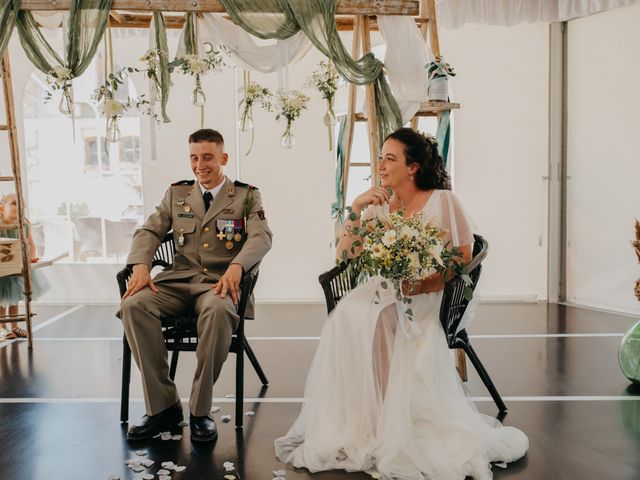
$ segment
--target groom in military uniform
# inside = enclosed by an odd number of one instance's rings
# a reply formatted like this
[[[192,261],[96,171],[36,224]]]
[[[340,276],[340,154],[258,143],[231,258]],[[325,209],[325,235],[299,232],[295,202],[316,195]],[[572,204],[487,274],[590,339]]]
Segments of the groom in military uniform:
[[[194,132],[189,138],[190,165],[196,180],[184,180],[171,185],[160,204],[142,227],[135,232],[127,262],[133,271],[117,315],[122,319],[124,330],[134,358],[140,370],[143,384],[146,414],[139,425],[130,427],[126,437],[131,440],[146,439],[175,426],[184,419],[177,389],[168,374],[167,352],[161,330],[161,318],[195,312],[199,339],[196,353],[197,363],[189,402],[191,438],[195,441],[213,441],[217,436],[216,424],[209,415],[212,399],[212,389],[227,356],[232,337],[239,320],[237,309],[240,294],[239,287],[243,273],[258,263],[271,248],[272,238],[257,189],[241,182],[232,182],[223,175],[223,167],[229,162],[222,135],[215,130],[204,129]],[[150,273],[152,259],[163,238],[172,229],[176,250],[172,269],[158,274],[152,280]],[[251,317],[253,302],[249,302],[247,315]]]

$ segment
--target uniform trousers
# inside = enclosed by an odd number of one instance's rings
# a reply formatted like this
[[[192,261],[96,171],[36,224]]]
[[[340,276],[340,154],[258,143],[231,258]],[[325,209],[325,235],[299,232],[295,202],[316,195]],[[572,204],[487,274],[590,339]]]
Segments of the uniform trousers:
[[[213,386],[219,375],[223,364],[228,354],[232,336],[239,322],[239,316],[229,294],[223,300],[213,292],[211,278],[201,275],[196,275],[189,278],[177,280],[154,280],[158,294],[147,287],[124,300],[121,304],[117,315],[122,321],[126,337],[142,378],[146,413],[154,416],[180,400],[176,386],[169,376],[168,354],[161,329],[161,318],[193,314],[197,316],[198,343],[196,353],[197,364],[192,386],[189,404],[191,415],[202,416],[210,413],[213,391]]]

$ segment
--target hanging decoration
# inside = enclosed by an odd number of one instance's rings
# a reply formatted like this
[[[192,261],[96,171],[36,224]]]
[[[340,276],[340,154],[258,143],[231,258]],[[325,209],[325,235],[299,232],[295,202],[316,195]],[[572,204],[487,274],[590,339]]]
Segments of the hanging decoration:
[[[338,85],[339,76],[332,62],[321,61],[318,69],[313,72],[311,76],[307,79],[306,86],[315,88],[321,93],[322,97],[327,103],[327,111],[323,118],[324,125],[327,126],[329,139],[329,150],[333,150],[333,133],[334,127],[337,123],[337,118],[334,109],[334,100]]]
[[[68,25],[65,46],[64,58],[60,56],[44,37],[31,13],[25,10],[19,11],[16,23],[21,43],[26,54],[35,67],[48,76],[47,80],[52,89],[61,91],[60,111],[74,120],[74,110],[72,90],[72,80],[82,74],[90,64],[93,58],[107,26],[112,0],[73,0],[71,6],[68,17]]]
[[[292,130],[293,122],[299,118],[303,110],[307,109],[310,97],[296,90],[289,90],[279,89],[276,93],[276,121],[282,117],[287,120],[286,128],[281,137],[281,146],[284,148],[292,148],[295,144],[295,139]]]
[[[202,88],[201,77],[212,72],[220,72],[225,65],[223,50],[214,47],[212,43],[208,42],[202,46],[204,47],[202,54],[200,51],[200,46],[198,34],[198,25],[197,18],[195,13],[187,13],[185,16],[185,22],[179,48],[176,57],[170,64],[171,71],[176,70],[183,74],[192,76],[194,79],[194,88],[191,97],[193,105],[202,108],[206,102],[206,96]]]
[[[428,97],[430,101],[443,101],[445,102],[449,100],[448,89],[448,77],[455,77],[455,71],[449,64],[445,62],[442,56],[437,56],[434,61],[428,63],[425,67],[427,71],[429,83],[428,90]]]
[[[272,99],[273,95],[269,89],[250,79],[250,72],[245,70],[243,73],[244,84],[240,91],[242,98],[239,103],[240,113],[240,118],[238,128],[243,132],[251,132],[251,140],[249,148],[245,155],[249,154],[253,145],[254,137],[253,109],[254,105],[258,105],[263,109],[269,113],[272,109]]]

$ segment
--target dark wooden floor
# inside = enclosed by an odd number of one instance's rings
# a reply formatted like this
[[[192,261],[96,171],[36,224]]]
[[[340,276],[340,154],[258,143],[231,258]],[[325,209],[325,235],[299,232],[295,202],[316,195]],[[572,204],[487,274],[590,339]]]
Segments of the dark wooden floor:
[[[253,371],[247,368],[245,381],[246,409],[257,412],[254,417],[245,417],[245,429],[238,434],[231,423],[221,423],[220,415],[233,413],[233,405],[226,395],[234,392],[233,361],[228,362],[213,392],[221,410],[215,416],[221,434],[215,446],[192,445],[185,427],[183,439],[174,441],[156,440],[129,445],[123,437],[127,426],[119,423],[119,407],[122,329],[114,315],[115,306],[38,306],[34,349],[29,352],[24,341],[0,343],[0,480],[108,479],[112,474],[125,479],[139,478],[123,464],[142,448],[155,463],[148,471],[154,474],[165,460],[188,467],[182,473],[172,473],[172,479],[224,479],[224,462],[232,462],[238,467],[236,478],[252,480],[271,479],[273,470],[285,469],[289,480],[304,479],[371,478],[363,474],[332,472],[314,474],[284,466],[274,458],[273,439],[285,433],[299,410],[306,375],[325,316],[323,305],[260,305],[256,320],[248,324],[249,339],[271,382],[263,392]],[[631,317],[547,304],[482,304],[470,329],[475,347],[510,408],[504,423],[519,427],[528,434],[531,444],[527,457],[505,469],[495,468],[494,479],[559,480],[640,479],[640,389],[631,389],[617,366],[617,349],[622,334],[636,321]],[[497,410],[473,371],[467,386],[480,411],[494,416]],[[176,379],[182,398],[187,401],[195,360],[192,354],[182,354]],[[137,421],[143,413],[139,375],[134,368],[132,383],[131,419]]]

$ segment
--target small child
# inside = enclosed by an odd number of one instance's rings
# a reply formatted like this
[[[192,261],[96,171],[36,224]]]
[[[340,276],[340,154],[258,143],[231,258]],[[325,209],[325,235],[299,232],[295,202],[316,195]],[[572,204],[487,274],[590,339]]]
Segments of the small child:
[[[4,316],[8,311],[8,315],[18,315],[18,304],[24,297],[23,277],[19,275],[0,277],[0,315]],[[17,196],[13,194],[6,194],[0,200],[0,236],[12,238],[19,238],[18,229],[2,230],[2,224],[18,224],[17,213]],[[18,326],[17,322],[11,322],[11,330],[7,329],[5,323],[0,330],[0,340],[14,339],[18,337],[25,338],[28,332]],[[43,294],[49,286],[45,278],[41,276],[40,272],[34,271],[32,275],[32,299]],[[38,261],[35,244],[29,226],[27,226],[28,239],[31,262],[34,263]]]

